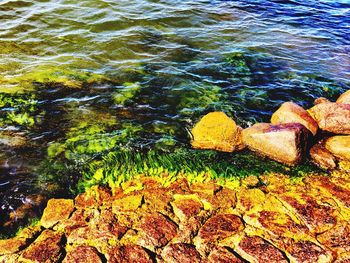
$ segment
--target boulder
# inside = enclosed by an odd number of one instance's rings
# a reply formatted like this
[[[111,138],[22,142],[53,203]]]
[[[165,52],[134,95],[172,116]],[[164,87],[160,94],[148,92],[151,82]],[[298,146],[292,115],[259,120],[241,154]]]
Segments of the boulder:
[[[41,220],[41,225],[46,228],[50,228],[57,224],[57,223],[69,218],[70,214],[73,212],[74,208],[74,203],[72,199],[50,199],[48,202],[47,206],[44,211]]]
[[[332,103],[322,103],[315,106],[308,110],[309,114],[315,119],[318,124],[319,128],[325,131],[338,134],[350,134],[350,104]]]
[[[180,262],[185,263],[192,263],[201,262],[201,257],[199,253],[195,248],[193,245],[182,243],[174,243],[176,244],[171,244],[164,248],[162,252],[162,258],[166,260],[166,262],[171,263],[176,263]]]
[[[210,149],[227,152],[231,152],[243,149],[244,147],[242,140],[241,133],[242,129],[230,118],[226,114],[222,112],[211,112],[206,115],[196,124],[192,130],[193,139],[191,143],[194,148],[203,149]]]
[[[326,149],[332,153],[334,155],[340,159],[346,160],[350,160],[350,136],[333,136],[326,140],[325,145]]]
[[[243,131],[243,141],[251,150],[277,161],[289,165],[294,165],[300,162],[304,155],[306,149],[309,132],[303,125],[296,123],[274,125],[266,123],[259,123],[248,128]]]
[[[313,163],[322,168],[327,170],[336,168],[336,160],[332,153],[326,149],[324,145],[324,141],[321,142],[316,144],[310,149],[310,156]]]
[[[350,104],[350,90],[349,90],[344,93],[337,99],[336,103],[339,103]]]
[[[326,98],[322,97],[320,97],[314,100],[314,105],[317,105],[323,103],[330,103],[331,101]]]
[[[72,250],[68,252],[62,263],[76,262],[93,263],[102,263],[102,261],[96,248],[89,246],[79,246],[72,249]]]
[[[306,127],[313,135],[316,135],[318,129],[318,125],[316,121],[312,118],[308,112],[300,106],[292,102],[286,102],[281,105],[281,107],[272,115],[271,119],[271,123],[275,125],[285,123],[299,123]]]

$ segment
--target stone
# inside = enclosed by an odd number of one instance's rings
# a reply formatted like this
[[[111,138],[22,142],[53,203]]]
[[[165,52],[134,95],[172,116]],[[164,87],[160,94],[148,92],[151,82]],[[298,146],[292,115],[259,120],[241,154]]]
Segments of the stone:
[[[322,103],[315,106],[308,110],[309,114],[313,117],[318,124],[319,128],[325,131],[337,134],[350,134],[350,104],[332,103]]]
[[[112,204],[113,212],[116,213],[119,211],[134,211],[138,208],[141,207],[143,200],[143,195],[131,195],[115,200]]]
[[[326,149],[323,142],[319,143],[318,143],[311,147],[310,151],[310,155],[312,162],[321,168],[328,170],[337,168],[336,167],[336,159],[331,152]]]
[[[41,225],[46,228],[50,228],[57,224],[57,223],[69,218],[70,214],[73,212],[74,208],[74,203],[72,199],[50,199],[45,209],[44,210],[43,215],[41,219]]]
[[[346,160],[350,160],[350,136],[335,136],[328,138],[325,143],[325,148],[329,151],[334,155],[340,159]]]
[[[287,263],[288,262],[281,251],[265,240],[260,237],[256,236],[247,236],[246,234],[235,249],[238,254],[249,262],[265,262],[278,263],[283,262]]]
[[[199,253],[195,248],[193,245],[182,243],[174,243],[176,244],[171,244],[165,247],[162,252],[161,255],[164,260],[168,263],[179,263],[177,262],[186,263],[200,263],[201,261],[201,257]]]
[[[343,222],[338,222],[338,224],[333,228],[317,236],[317,240],[323,245],[340,254],[346,252],[350,251],[350,226],[348,222],[342,221]]]
[[[49,230],[44,230],[41,234],[28,248],[24,250],[20,258],[20,262],[24,261],[35,262],[45,262],[49,263],[57,262],[62,255],[62,250],[61,243],[63,235],[60,233]]]
[[[224,247],[218,247],[211,251],[208,257],[208,263],[242,263],[246,261],[244,261],[238,257],[228,249]]]
[[[126,245],[124,246],[118,246],[111,249],[106,256],[107,259],[109,263],[153,263],[153,261],[151,257],[147,251],[143,248],[141,246],[135,245]]]
[[[102,261],[96,248],[89,246],[77,246],[79,247],[75,247],[68,252],[62,263],[69,263],[73,262],[78,263],[102,263]]]
[[[322,97],[320,97],[314,100],[314,105],[317,105],[323,103],[330,103],[331,101],[326,98]]]
[[[324,263],[333,262],[333,258],[330,252],[327,251],[313,242],[309,241],[302,240],[302,241],[295,242],[295,240],[290,240],[289,244],[287,245],[286,252],[287,255],[290,260],[290,262],[305,263],[324,262]]]
[[[243,131],[243,141],[250,149],[258,153],[266,156],[276,161],[289,165],[294,165],[300,162],[302,159],[306,150],[309,132],[303,125],[297,123],[273,125],[266,123],[260,123],[248,128]]]
[[[301,124],[307,128],[315,137],[316,134],[318,129],[318,125],[316,121],[312,118],[308,112],[300,106],[292,102],[284,102],[280,107],[272,116],[271,119],[271,123],[275,125],[285,123],[297,123]]]
[[[345,92],[341,95],[340,96],[337,100],[336,103],[350,104],[350,90],[349,90]]]
[[[194,148],[203,149],[210,149],[227,152],[231,152],[243,149],[244,147],[241,136],[241,128],[230,118],[226,114],[222,112],[211,112],[206,115],[196,124],[192,130],[193,139],[191,143]]]
[[[152,213],[154,214],[149,214],[144,217],[141,223],[140,232],[141,232],[140,236],[139,245],[146,247],[152,251],[156,248],[164,247],[170,240],[176,236],[177,232],[177,225],[169,219],[161,214],[157,213]]]
[[[174,213],[180,220],[181,221],[185,221],[187,220],[191,217],[197,215],[203,208],[203,206],[198,197],[194,195],[175,195],[174,198],[175,199],[171,204],[173,208],[174,212]]]

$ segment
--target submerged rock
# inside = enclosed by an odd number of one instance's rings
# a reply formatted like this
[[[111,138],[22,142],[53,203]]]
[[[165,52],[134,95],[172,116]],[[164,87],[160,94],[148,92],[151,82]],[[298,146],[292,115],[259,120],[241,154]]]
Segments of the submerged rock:
[[[286,102],[281,105],[281,107],[272,115],[271,119],[271,123],[275,125],[285,123],[299,123],[306,127],[313,135],[316,135],[318,128],[318,126],[315,120],[311,117],[309,113],[300,106],[292,102]]]
[[[336,162],[335,158],[332,153],[325,148],[324,142],[321,142],[311,147],[310,152],[310,156],[313,163],[322,168],[327,170],[336,168]]]
[[[339,103],[350,104],[350,90],[349,90],[344,93],[337,99],[336,103]]]
[[[334,133],[339,134],[350,134],[350,104],[332,103],[322,103],[315,106],[308,110],[309,114],[315,119],[318,124],[319,128],[325,131]]]
[[[333,154],[340,159],[349,160],[350,160],[350,136],[334,136],[326,140],[325,145],[326,148]]]
[[[309,132],[303,125],[296,123],[274,125],[265,123],[254,124],[252,127],[243,130],[243,141],[250,149],[277,161],[290,165],[295,165],[301,161],[305,153]]]
[[[226,114],[222,112],[211,112],[204,116],[195,126],[192,130],[193,139],[192,142],[192,147],[200,149],[210,149],[227,152],[231,152],[243,149],[244,147],[242,141],[241,132],[241,128],[230,118]]]

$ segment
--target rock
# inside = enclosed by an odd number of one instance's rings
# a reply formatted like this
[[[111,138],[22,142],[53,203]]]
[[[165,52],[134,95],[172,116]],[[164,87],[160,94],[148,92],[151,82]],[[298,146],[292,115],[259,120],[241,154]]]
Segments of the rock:
[[[89,246],[78,246],[69,251],[64,259],[62,263],[80,262],[83,263],[102,263],[102,261],[96,248]]]
[[[323,142],[316,144],[310,149],[310,156],[313,163],[322,168],[327,170],[336,168],[336,160],[332,153],[328,151],[325,147]]]
[[[326,140],[325,145],[326,149],[328,150],[334,155],[340,159],[346,160],[350,160],[350,136],[334,136]]]
[[[176,224],[164,216],[158,213],[152,213],[154,214],[149,214],[144,217],[142,221],[140,230],[141,234],[139,242],[141,246],[144,246],[152,251],[156,248],[162,247],[166,245],[170,240],[176,236],[177,232],[177,228]]]
[[[328,263],[333,262],[333,258],[331,253],[322,248],[314,243],[310,241],[301,241],[295,242],[295,240],[290,240],[290,242],[287,246],[286,251],[286,253],[291,262],[302,263],[308,263],[321,262]]]
[[[226,248],[224,247],[219,247],[211,251],[208,257],[208,263],[243,263],[244,261],[239,258],[233,253]]]
[[[30,262],[45,262],[49,263],[58,262],[58,261],[62,254],[62,250],[61,243],[63,235],[60,233],[49,230],[44,230],[41,234],[27,249],[25,249],[20,258],[20,262],[24,261],[25,262],[29,261]]]
[[[46,228],[50,228],[57,224],[57,223],[62,221],[68,218],[73,211],[74,209],[74,204],[73,200],[69,199],[50,199],[48,202],[47,206],[44,211],[41,220],[41,225]]]
[[[174,198],[175,199],[171,204],[173,208],[174,212],[174,213],[180,220],[181,221],[185,221],[187,220],[191,217],[197,215],[203,208],[203,206],[198,197],[194,195],[175,195]]]
[[[333,228],[317,236],[317,240],[323,245],[330,248],[340,254],[346,252],[350,251],[350,226],[348,222],[347,222],[341,221],[343,222],[338,222],[338,224]]]
[[[315,106],[308,110],[309,114],[313,117],[318,124],[319,128],[325,131],[338,134],[350,134],[350,104],[332,103],[322,103]]]
[[[297,123],[273,125],[266,123],[260,123],[252,126],[253,127],[248,128],[243,131],[243,141],[250,149],[277,161],[290,165],[294,165],[298,163],[302,160],[306,149],[309,132],[303,125]]]
[[[114,200],[112,206],[114,214],[115,213],[117,213],[119,211],[134,211],[138,208],[141,207],[143,200],[143,195],[130,195],[132,196],[127,196],[120,199]]]
[[[203,149],[210,149],[227,152],[231,152],[243,149],[244,147],[242,141],[241,132],[241,128],[230,118],[226,114],[222,112],[211,112],[206,115],[196,124],[192,130],[193,139],[191,143],[194,148]]]
[[[331,101],[326,98],[322,97],[318,98],[314,100],[314,105],[317,105],[323,103],[330,103]]]
[[[337,100],[336,103],[350,104],[350,90],[347,91],[340,96]]]
[[[298,123],[303,125],[304,126],[315,136],[317,132],[318,128],[316,121],[312,118],[308,112],[298,105],[292,102],[286,102],[281,105],[281,107],[272,115],[271,119],[271,123],[275,125],[285,123]]]
[[[127,246],[116,247],[112,248],[108,253],[106,257],[109,263],[153,263],[152,259],[146,250],[140,246],[134,245],[125,245]]]
[[[192,263],[201,262],[201,257],[199,253],[195,248],[193,245],[182,243],[178,243],[174,244],[171,244],[164,248],[161,255],[164,260],[168,263],[179,263],[177,262],[186,263]]]
[[[278,263],[283,262],[287,263],[288,261],[284,256],[282,252],[265,240],[257,236],[244,236],[235,249],[240,256],[250,262],[269,262],[274,263],[272,262]]]

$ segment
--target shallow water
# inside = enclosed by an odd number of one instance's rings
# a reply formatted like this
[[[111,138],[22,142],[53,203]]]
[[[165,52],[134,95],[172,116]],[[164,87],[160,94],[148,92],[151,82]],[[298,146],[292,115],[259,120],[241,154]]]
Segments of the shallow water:
[[[8,214],[40,194],[44,196],[68,196],[79,178],[79,167],[117,148],[136,150],[160,148],[171,151],[175,146],[188,147],[189,136],[187,131],[200,116],[212,110],[224,110],[245,127],[256,121],[268,121],[270,115],[282,101],[293,100],[306,107],[310,106],[315,97],[325,96],[333,99],[350,87],[350,2],[346,1],[247,1],[155,1],[61,0],[19,1],[1,0],[0,5],[0,174],[1,225],[8,220]]]

